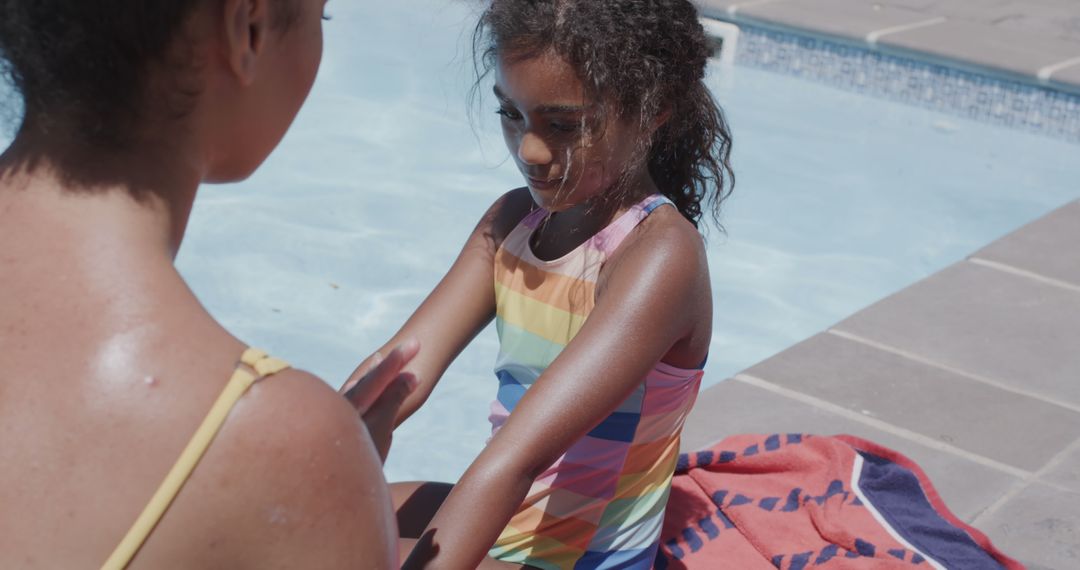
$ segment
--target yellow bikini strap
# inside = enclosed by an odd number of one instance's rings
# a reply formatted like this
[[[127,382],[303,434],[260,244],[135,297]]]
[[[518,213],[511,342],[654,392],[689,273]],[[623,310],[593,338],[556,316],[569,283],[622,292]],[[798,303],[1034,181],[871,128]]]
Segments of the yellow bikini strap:
[[[238,365],[227,384],[166,477],[123,539],[103,565],[101,570],[119,570],[126,568],[165,513],[217,434],[235,404],[254,382],[288,368],[287,362],[267,355],[264,351],[254,348],[247,348],[239,361],[254,370],[255,375]]]

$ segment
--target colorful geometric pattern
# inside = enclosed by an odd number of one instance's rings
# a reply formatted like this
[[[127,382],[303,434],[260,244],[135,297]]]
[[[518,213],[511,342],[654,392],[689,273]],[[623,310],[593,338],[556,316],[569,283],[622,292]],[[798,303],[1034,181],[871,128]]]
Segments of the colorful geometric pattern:
[[[681,456],[670,499],[655,568],[659,570],[712,569],[765,569],[802,570],[810,568],[877,569],[927,568],[958,570],[1016,570],[1024,567],[997,550],[983,534],[959,520],[945,507],[927,477],[914,463],[896,452],[850,436],[821,437],[798,434],[732,436],[706,451]]]
[[[655,560],[660,530],[679,451],[679,433],[698,392],[702,370],[685,370],[658,362],[632,394],[616,410],[570,448],[534,482],[524,502],[489,553],[496,559],[550,569],[649,568]],[[592,310],[596,283],[602,264],[632,230],[657,207],[669,202],[661,196],[651,196],[566,256],[549,262],[536,258],[529,245],[531,235],[548,214],[540,209],[527,216],[506,238],[495,257],[496,325],[501,342],[495,372],[500,384],[490,415],[494,435],[508,418],[521,398],[578,332]]]

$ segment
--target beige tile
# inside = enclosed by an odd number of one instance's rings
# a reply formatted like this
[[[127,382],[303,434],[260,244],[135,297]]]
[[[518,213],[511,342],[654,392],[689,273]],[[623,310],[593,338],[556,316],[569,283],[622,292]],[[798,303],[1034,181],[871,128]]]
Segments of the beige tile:
[[[1074,201],[1029,224],[993,243],[976,253],[974,257],[1008,265],[1080,287],[1080,201]]]
[[[985,457],[1029,471],[1036,471],[1080,436],[1080,413],[1043,401],[1023,396],[884,351],[830,334],[822,334],[811,338],[749,369],[748,374],[884,421]]]
[[[862,0],[788,0],[740,6],[737,13],[740,18],[747,18],[862,41],[871,32],[897,26],[907,25],[928,20],[928,14],[892,7]]]
[[[915,11],[924,12],[928,12],[936,16],[940,11],[940,5],[943,0],[881,0],[876,3],[895,8],[905,9]]]
[[[960,457],[925,446],[793,399],[734,380],[728,380],[703,392],[687,422],[683,435],[683,450],[702,449],[728,436],[743,433],[810,433],[822,435],[849,434],[887,446],[911,458],[926,472],[948,506],[961,519],[970,521],[1009,489],[1016,480],[1012,476]]]
[[[1068,58],[1080,56],[1080,44],[1059,39],[1053,36],[1024,31],[1006,30],[987,24],[954,20],[949,20],[938,25],[923,27],[887,35],[879,40],[879,45],[910,50],[963,61],[990,68],[1031,76],[1044,67]]]
[[[1037,483],[1029,486],[991,515],[980,526],[996,546],[1009,555],[1028,564],[1030,570],[1044,569],[1067,570],[1080,568],[1080,493],[1062,491]]]
[[[1080,63],[1064,68],[1059,71],[1052,74],[1051,77],[1052,82],[1062,84],[1075,89],[1080,89]]]
[[[1080,293],[968,262],[962,262],[946,269],[842,321],[834,328],[918,355],[939,364],[1000,382],[1005,385],[1080,407]],[[1013,417],[1007,416],[1000,420],[1024,429]]]
[[[1041,478],[1043,481],[1055,484],[1072,490],[1080,493],[1080,445],[1076,445],[1062,456],[1057,464],[1051,467]]]

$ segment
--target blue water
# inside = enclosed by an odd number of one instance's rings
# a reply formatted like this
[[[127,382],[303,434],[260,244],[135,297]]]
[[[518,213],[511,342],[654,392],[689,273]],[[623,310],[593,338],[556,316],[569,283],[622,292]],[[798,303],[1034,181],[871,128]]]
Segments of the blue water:
[[[497,132],[490,99],[479,111],[480,121],[470,125],[464,93],[471,80],[467,46],[474,15],[466,3],[447,0],[401,0],[392,3],[331,2],[324,64],[310,100],[285,140],[255,177],[241,184],[203,188],[177,265],[212,313],[238,335],[338,384],[358,362],[393,333],[441,277],[479,216],[502,191],[521,184]],[[738,183],[722,220],[729,233],[710,232],[708,249],[714,287],[715,333],[705,384],[713,384],[829,326],[853,312],[968,255],[986,243],[1080,195],[1080,147],[1044,137],[993,127],[755,70],[715,66],[709,80],[734,129]],[[497,387],[491,371],[497,347],[493,330],[487,330],[457,359],[425,408],[399,429],[387,468],[388,478],[456,480],[487,438],[487,406]]]

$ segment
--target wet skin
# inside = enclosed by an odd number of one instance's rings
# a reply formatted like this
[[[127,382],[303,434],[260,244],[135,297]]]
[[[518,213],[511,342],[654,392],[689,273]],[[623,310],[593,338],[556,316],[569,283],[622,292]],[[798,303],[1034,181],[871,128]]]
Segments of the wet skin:
[[[135,132],[137,143],[120,152],[83,144],[60,129],[24,129],[0,159],[0,502],[0,568],[72,568],[99,566],[128,530],[224,386],[245,346],[209,316],[172,266],[200,183],[243,179],[253,172],[284,135],[312,85],[322,55],[322,0],[296,0],[297,18],[286,31],[272,25],[273,0],[223,0],[200,3],[183,36],[201,62],[191,78],[200,85],[198,100],[184,117],[151,115]],[[240,400],[196,470],[133,562],[134,568],[396,568],[397,535],[377,449],[356,410],[317,377],[291,369],[256,385]],[[392,416],[408,391],[398,382],[364,417]],[[153,68],[153,85],[176,85],[175,68]],[[403,367],[407,358],[387,359]]]
[[[503,426],[455,485],[408,483],[391,485],[400,529],[419,541],[403,567],[459,569],[491,562],[486,553],[521,504],[534,478],[625,399],[659,360],[683,368],[695,368],[706,356],[711,333],[711,296],[702,240],[696,229],[671,207],[657,209],[632,233],[601,270],[595,307],[580,332],[536,381]],[[594,123],[594,107],[569,63],[551,53],[524,59],[502,53],[494,77],[505,141],[528,186],[502,195],[481,219],[448,274],[387,345],[392,346],[406,338],[418,338],[425,349],[405,368],[420,380],[419,388],[405,403],[397,420],[401,422],[422,405],[454,357],[495,317],[494,256],[503,238],[538,205],[555,212],[534,236],[533,251],[542,259],[558,258],[574,249],[643,197],[657,191],[643,166],[630,159],[652,130],[608,114],[600,124],[584,131],[569,126]],[[630,184],[624,200],[604,207],[592,207],[614,180],[622,178]]]

